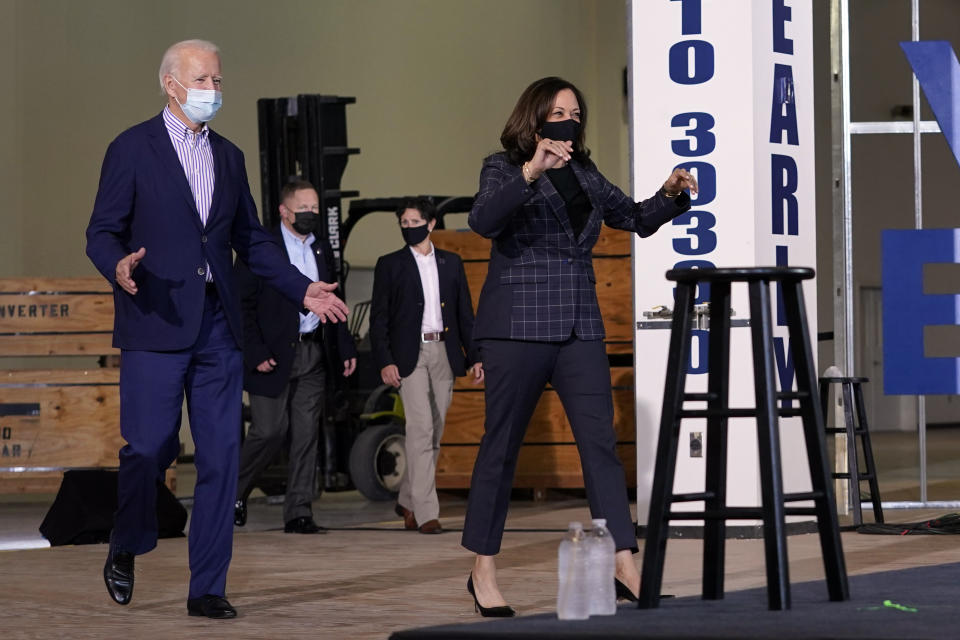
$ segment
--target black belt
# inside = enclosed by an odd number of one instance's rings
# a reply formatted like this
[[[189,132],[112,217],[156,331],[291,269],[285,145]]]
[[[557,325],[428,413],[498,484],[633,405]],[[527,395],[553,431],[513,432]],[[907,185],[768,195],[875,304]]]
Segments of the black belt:
[[[322,335],[321,329],[318,328],[313,331],[299,334],[299,342],[320,342]]]
[[[443,332],[427,332],[421,334],[421,341],[425,343],[428,342],[434,342],[443,341],[445,337]]]
[[[214,295],[218,295],[217,289],[215,283],[211,281],[205,283],[205,294],[208,296]]]

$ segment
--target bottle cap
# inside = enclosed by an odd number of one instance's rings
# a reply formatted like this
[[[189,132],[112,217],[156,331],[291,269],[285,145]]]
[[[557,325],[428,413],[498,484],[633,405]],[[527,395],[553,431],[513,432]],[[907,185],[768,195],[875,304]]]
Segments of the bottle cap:
[[[592,524],[596,527],[605,527],[606,523],[607,522],[605,518],[598,518],[592,520]]]
[[[568,526],[570,530],[571,529],[577,530],[581,530],[584,528],[583,527],[582,523],[578,521],[573,521],[575,522],[570,522]]]

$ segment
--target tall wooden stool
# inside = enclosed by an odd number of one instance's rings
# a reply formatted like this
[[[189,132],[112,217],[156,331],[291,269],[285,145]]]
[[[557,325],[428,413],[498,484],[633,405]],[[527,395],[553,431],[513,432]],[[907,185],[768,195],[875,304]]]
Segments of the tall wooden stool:
[[[815,515],[817,524],[830,601],[848,600],[848,584],[826,453],[823,417],[816,396],[816,380],[801,281],[815,277],[812,268],[758,267],[754,268],[678,269],[667,271],[666,278],[677,282],[664,396],[643,563],[639,608],[658,607],[670,520],[675,519],[704,520],[703,599],[721,599],[724,595],[726,519],[761,519],[763,523],[769,609],[776,610],[791,608],[785,524],[786,515]],[[755,417],[757,422],[761,499],[761,507],[729,507],[726,502],[727,452],[727,424],[730,417]],[[730,408],[729,403],[730,291],[732,282],[744,282],[748,285],[756,408]],[[705,492],[674,495],[673,486],[681,423],[682,418],[707,418]],[[785,494],[783,490],[778,420],[780,416],[801,416],[812,485],[811,492]],[[708,393],[685,393],[685,386],[696,285],[710,285]],[[769,286],[772,281],[781,285],[799,391],[776,391],[776,385]],[[704,511],[671,511],[672,503],[704,501]],[[707,409],[684,409],[684,401],[706,401]],[[797,400],[800,408],[778,408],[777,400]],[[787,507],[786,502],[813,501],[814,507]]]
[[[870,380],[863,377],[820,377],[819,382],[820,402],[826,423],[830,385],[839,383],[844,415],[844,427],[825,428],[827,434],[846,434],[848,471],[831,473],[834,479],[848,479],[853,512],[853,524],[858,527],[863,523],[860,487],[862,481],[868,481],[875,523],[884,523],[875,463],[873,456],[861,385]],[[857,446],[857,435],[863,450],[864,472],[860,472],[859,458]]]

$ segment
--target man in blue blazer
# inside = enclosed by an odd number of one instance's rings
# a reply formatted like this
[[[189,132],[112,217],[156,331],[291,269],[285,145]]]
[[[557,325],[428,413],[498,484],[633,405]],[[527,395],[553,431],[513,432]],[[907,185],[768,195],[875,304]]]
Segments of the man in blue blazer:
[[[483,381],[483,370],[472,344],[473,314],[471,298],[462,261],[457,254],[435,248],[428,237],[436,224],[434,204],[425,198],[410,198],[398,208],[397,215],[407,247],[379,258],[375,268],[370,323],[372,353],[384,383],[398,387],[404,408],[406,468],[401,482],[396,512],[404,518],[405,527],[427,534],[442,533],[435,479],[436,463],[446,415],[452,396],[454,376],[464,376],[469,366],[476,383]]]
[[[197,480],[189,534],[190,584],[187,606],[189,615],[234,618],[237,612],[223,596],[232,547],[233,511],[237,474],[242,374],[240,307],[232,279],[232,251],[292,302],[303,305],[326,321],[344,321],[348,309],[325,282],[312,282],[291,265],[273,237],[261,227],[248,185],[243,155],[234,145],[207,127],[221,103],[221,68],[218,48],[207,41],[191,40],[172,45],[163,56],[158,79],[169,100],[161,114],[120,134],[107,148],[95,203],[87,231],[87,256],[114,287],[114,346],[121,349],[121,433],[127,443],[120,451],[118,508],[103,577],[109,594],[119,605],[131,602],[134,580],[134,556],[150,551],[157,544],[156,483],[178,454],[181,405],[185,394],[196,452]]]
[[[241,450],[234,524],[244,526],[247,515],[246,501],[258,477],[274,459],[282,447],[287,446],[288,468],[283,514],[284,532],[307,534],[327,532],[313,520],[312,501],[316,498],[318,439],[326,394],[328,376],[340,371],[344,377],[352,374],[356,366],[357,350],[346,324],[323,325],[313,313],[301,314],[301,305],[295,304],[253,274],[242,260],[237,259],[234,269],[240,294],[244,323],[244,388],[249,394],[251,423]],[[290,260],[304,275],[322,281],[331,281],[335,272],[332,250],[328,242],[314,236],[314,230],[321,219],[318,193],[311,183],[303,180],[293,180],[282,187],[279,208],[281,222],[272,232],[285,249]]]

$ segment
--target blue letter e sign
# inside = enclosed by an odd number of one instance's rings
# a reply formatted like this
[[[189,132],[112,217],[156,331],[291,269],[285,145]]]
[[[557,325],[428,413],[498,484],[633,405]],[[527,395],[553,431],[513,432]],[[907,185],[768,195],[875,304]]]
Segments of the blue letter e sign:
[[[934,263],[960,263],[960,229],[936,229],[932,230],[884,230],[882,241],[884,394],[960,394],[960,358],[942,357],[925,357],[924,327],[931,325],[960,325],[960,296],[950,294],[938,295],[924,294],[924,265]],[[912,41],[900,43],[958,164],[960,159],[960,66],[949,41]]]
[[[933,229],[929,230],[883,230],[882,238],[884,394],[960,394],[960,358],[944,357],[924,357],[924,327],[930,325],[960,325],[960,296],[951,294],[932,295],[924,293],[924,265],[932,263],[960,263],[960,229]]]

